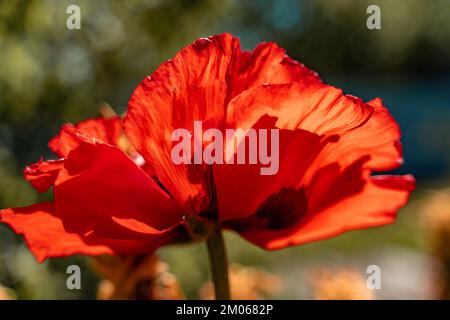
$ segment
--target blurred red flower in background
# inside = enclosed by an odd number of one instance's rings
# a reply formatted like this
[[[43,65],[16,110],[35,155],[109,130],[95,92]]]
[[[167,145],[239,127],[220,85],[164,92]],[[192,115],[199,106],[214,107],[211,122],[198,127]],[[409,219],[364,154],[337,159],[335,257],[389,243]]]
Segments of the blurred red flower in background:
[[[89,255],[149,252],[186,234],[185,228],[190,228],[187,217],[194,217],[198,220],[219,222],[221,226],[238,232],[250,242],[267,249],[276,249],[331,237],[347,231],[392,223],[399,208],[405,205],[414,185],[413,176],[371,176],[371,173],[397,168],[402,162],[399,127],[378,98],[366,103],[335,88],[322,83],[317,74],[286,56],[283,49],[272,43],[259,44],[252,52],[241,51],[238,39],[227,34],[197,40],[180,51],[173,59],[164,63],[138,86],[131,97],[125,118],[93,119],[74,126],[66,124],[48,145],[61,159],[52,161],[41,161],[25,169],[25,177],[40,193],[53,187],[53,201],[22,208],[5,209],[0,212],[1,221],[9,224],[16,232],[24,235],[30,249],[40,261],[48,257],[65,256],[79,253]],[[178,128],[191,129],[195,120],[202,120],[205,128],[263,128],[280,130],[279,172],[271,176],[260,175],[259,166],[238,164],[234,165],[175,165],[171,159],[171,133]]]

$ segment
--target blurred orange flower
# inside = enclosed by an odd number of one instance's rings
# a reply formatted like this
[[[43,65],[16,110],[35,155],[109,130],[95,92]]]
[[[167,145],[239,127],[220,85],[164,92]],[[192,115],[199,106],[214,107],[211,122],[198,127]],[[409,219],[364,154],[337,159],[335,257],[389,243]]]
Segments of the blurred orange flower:
[[[360,273],[352,269],[341,269],[333,271],[327,270],[322,270],[314,272],[311,282],[312,293],[314,299],[321,300],[371,300],[375,299],[375,295],[373,291],[368,288],[365,280]]]
[[[93,267],[96,272],[104,278],[99,285],[97,296],[99,300],[124,299],[157,300],[173,300],[184,299],[184,294],[175,276],[169,272],[167,264],[160,260],[156,255],[149,254],[147,255],[108,256],[100,256],[93,259]]]
[[[280,293],[282,287],[282,283],[280,278],[266,271],[257,268],[249,267],[245,267],[238,264],[231,264],[229,267],[231,294],[232,300],[260,300],[268,297],[272,297]],[[200,289],[200,298],[207,300],[211,300],[215,299],[214,286],[212,282],[208,282]]]
[[[422,210],[422,221],[425,228],[426,236],[426,244],[436,260],[436,266],[433,270],[434,274],[433,288],[437,298],[444,300],[450,300],[450,189],[443,189],[431,193],[429,197],[425,198]]]

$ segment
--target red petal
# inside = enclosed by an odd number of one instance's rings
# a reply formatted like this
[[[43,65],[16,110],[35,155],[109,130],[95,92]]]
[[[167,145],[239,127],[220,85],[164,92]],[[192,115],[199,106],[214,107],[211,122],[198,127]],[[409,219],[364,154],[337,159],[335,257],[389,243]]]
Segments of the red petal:
[[[400,128],[384,106],[382,104],[380,99],[375,99],[367,104],[374,112],[367,121],[361,127],[340,134],[339,142],[334,144],[327,145],[312,166],[310,173],[312,175],[314,171],[331,163],[338,163],[343,168],[363,156],[370,156],[370,159],[365,163],[365,168],[375,171],[391,170],[397,168],[403,163],[402,148],[400,141]]]
[[[203,181],[196,183],[188,179],[189,171],[196,169],[183,166],[175,166],[170,158],[172,145],[170,138],[174,129],[181,128],[192,130],[194,120],[203,120],[208,123],[208,127],[218,127],[224,116],[227,92],[226,81],[230,63],[234,54],[239,48],[238,40],[229,35],[225,34],[205,39],[200,39],[177,54],[174,59],[166,62],[159,67],[151,77],[147,77],[136,89],[131,98],[124,124],[126,133],[139,153],[143,156],[146,162],[153,166],[153,171],[162,183],[174,197],[182,202],[205,192]]]
[[[178,53],[173,59],[162,64],[151,77],[146,78],[137,88],[130,99],[127,116],[125,118],[125,130],[137,151],[142,155],[147,163],[153,166],[153,171],[162,183],[176,199],[184,202],[207,195],[206,176],[202,166],[194,166],[174,165],[170,157],[172,145],[170,138],[174,129],[183,128],[192,131],[195,119],[203,121],[204,130],[211,128],[223,128],[225,114],[228,103],[234,96],[251,87],[267,82],[274,83],[299,82],[305,84],[321,82],[317,75],[285,55],[285,51],[274,44],[268,43],[260,45],[252,52],[242,52],[237,39],[228,34],[223,34],[205,39],[198,40]]]
[[[289,130],[302,129],[320,135],[342,134],[348,131],[362,126],[369,118],[373,111],[371,107],[367,106],[358,98],[347,95],[343,95],[342,90],[323,84],[306,85],[298,83],[289,84],[267,85],[252,88],[243,93],[232,100],[227,111],[227,126],[245,129],[250,128],[264,115],[272,116],[277,118],[276,127]]]
[[[24,171],[24,175],[25,179],[29,181],[32,186],[39,192],[46,192],[54,183],[61,168],[62,168],[64,161],[63,159],[57,160],[53,160],[43,161],[42,158],[39,162],[26,167]]]
[[[116,147],[103,143],[91,141],[79,135],[78,147],[70,152],[56,181],[54,189],[55,208],[62,218],[65,228],[69,231],[83,234],[93,232],[109,238],[118,238],[125,239],[155,233],[178,224],[182,218],[182,212],[174,200],[169,197],[151,178],[134,163],[132,159]]]
[[[283,84],[262,86],[250,89],[238,96],[230,102],[227,118],[227,126],[234,128],[248,129],[252,127],[274,128],[267,119],[271,119],[266,115],[275,116],[272,124],[276,122],[275,127],[280,128],[279,161],[279,172],[272,176],[262,176],[259,171],[261,166],[257,165],[214,165],[214,176],[217,192],[220,219],[225,220],[249,217],[270,195],[274,194],[287,187],[296,189],[300,188],[308,171],[324,147],[330,144],[336,144],[339,135],[359,126],[366,121],[371,114],[371,109],[355,98],[344,96],[340,90],[322,84],[307,86],[300,84]]]
[[[105,118],[101,117],[99,118],[89,119],[79,123],[74,126],[78,131],[85,135],[103,142],[114,145],[118,145],[123,132],[122,131],[122,127],[121,118],[119,117]],[[72,150],[78,146],[78,140],[71,135],[68,135],[66,130],[63,128],[73,125],[67,124],[62,127],[62,128],[59,134],[49,141],[49,146],[51,150],[61,157],[66,157],[69,153]]]
[[[317,135],[304,130],[280,130],[279,135],[279,169],[277,173],[273,175],[261,175],[260,169],[265,166],[250,164],[239,164],[213,165],[213,174],[219,208],[219,218],[223,221],[237,219],[244,219],[254,214],[258,207],[272,194],[279,192],[281,189],[289,187],[296,187],[301,181],[306,170],[326,143]],[[267,117],[262,119],[253,128],[258,128],[262,127],[270,129],[274,127],[269,124],[271,119]],[[248,145],[245,153],[248,153]]]
[[[295,233],[297,229],[303,231],[304,215],[308,215],[308,221],[315,221],[327,211],[327,219],[335,221],[333,225],[324,224],[324,229],[320,230],[320,224],[314,224],[314,230],[307,228],[316,235],[338,234],[337,230],[344,230],[387,223],[388,218],[392,220],[396,210],[405,203],[413,184],[411,177],[386,178],[384,185],[380,185],[380,178],[369,179],[370,169],[383,170],[397,166],[401,161],[401,153],[398,140],[400,136],[397,125],[378,99],[365,105],[359,98],[343,95],[340,90],[324,85],[289,84],[285,85],[269,85],[252,88],[231,100],[227,115],[227,126],[245,129],[261,125],[265,128],[269,128],[267,119],[272,117],[276,127],[280,128],[280,170],[275,176],[259,176],[259,166],[243,165],[233,167],[215,166],[214,171],[219,207],[219,214],[222,220],[230,225],[252,241],[266,248],[278,248],[285,245],[310,241],[307,234],[303,239],[303,233]],[[339,223],[339,211],[334,218],[328,208],[337,206],[346,215],[353,215],[352,220]],[[369,197],[391,200],[392,208],[370,203]],[[356,206],[368,200],[367,211],[352,208],[352,200]],[[287,234],[284,244],[276,242]],[[398,181],[404,181],[402,187],[398,186]]]
[[[134,254],[152,251],[162,244],[168,241],[174,235],[170,233],[162,235],[154,236],[146,241],[122,240],[118,240],[95,237],[84,237],[78,234],[66,232],[61,221],[55,214],[53,203],[48,202],[37,204],[27,207],[0,210],[0,221],[6,223],[11,226],[14,231],[19,234],[23,234],[30,250],[39,262],[51,257],[60,257],[69,256],[77,254],[90,255],[113,254]]]
[[[319,76],[314,72],[310,70],[302,64],[294,60],[287,56],[285,50],[274,43],[261,43],[251,52],[243,52],[237,60],[232,77],[232,91],[231,98],[250,88],[264,84],[283,84],[297,82],[304,84],[317,84],[321,82]]]
[[[266,249],[273,250],[295,245],[322,240],[336,236],[348,231],[386,225],[394,222],[398,210],[406,204],[410,193],[414,187],[414,179],[410,176],[398,176],[394,177],[384,176],[377,176],[367,181],[362,191],[344,198],[321,211],[310,215],[308,219],[302,220],[291,228],[278,230],[262,229],[248,229],[241,232],[242,236],[251,242]]]

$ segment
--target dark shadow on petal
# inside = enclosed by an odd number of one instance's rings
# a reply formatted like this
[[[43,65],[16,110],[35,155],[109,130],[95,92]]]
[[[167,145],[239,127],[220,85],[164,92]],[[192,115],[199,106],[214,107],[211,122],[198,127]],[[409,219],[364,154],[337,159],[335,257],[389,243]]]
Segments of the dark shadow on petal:
[[[292,188],[283,188],[278,192],[269,196],[263,204],[258,208],[253,216],[239,221],[231,221],[227,223],[227,226],[237,231],[245,229],[256,229],[265,228],[275,230],[277,230],[291,227],[301,220],[308,213],[308,204],[306,195],[303,188],[296,190]]]

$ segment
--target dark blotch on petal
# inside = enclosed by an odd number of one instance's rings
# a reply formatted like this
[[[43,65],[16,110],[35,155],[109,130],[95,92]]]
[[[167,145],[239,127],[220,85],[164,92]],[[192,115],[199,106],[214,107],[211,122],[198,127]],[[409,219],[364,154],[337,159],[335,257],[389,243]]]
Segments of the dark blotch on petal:
[[[230,222],[229,225],[234,230],[238,231],[246,229],[257,229],[264,228],[276,230],[288,228],[299,222],[304,217],[308,211],[308,203],[305,191],[301,188],[297,190],[292,188],[284,188],[268,197],[265,201],[256,211],[254,215],[244,220]]]

